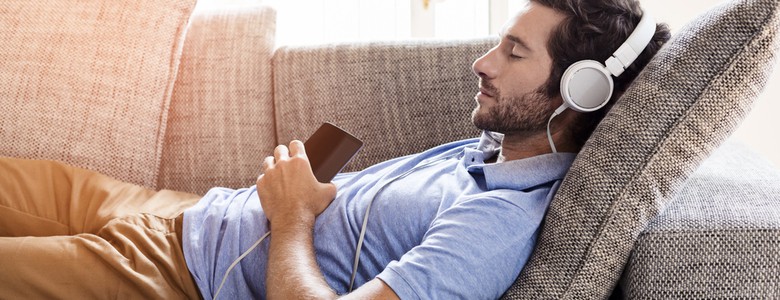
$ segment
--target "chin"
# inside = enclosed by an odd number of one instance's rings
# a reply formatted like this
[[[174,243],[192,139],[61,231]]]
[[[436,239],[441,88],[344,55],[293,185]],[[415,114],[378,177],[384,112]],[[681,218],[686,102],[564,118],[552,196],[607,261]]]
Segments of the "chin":
[[[481,117],[479,116],[480,114],[481,105],[480,107],[479,105],[472,111],[471,116],[471,122],[479,129],[485,130],[480,126],[480,124],[482,122],[479,121]]]
[[[473,125],[477,128],[481,130],[491,131],[495,132],[496,130],[490,126],[490,120],[489,116],[481,115],[480,115],[478,110],[474,110],[472,114],[471,120]]]

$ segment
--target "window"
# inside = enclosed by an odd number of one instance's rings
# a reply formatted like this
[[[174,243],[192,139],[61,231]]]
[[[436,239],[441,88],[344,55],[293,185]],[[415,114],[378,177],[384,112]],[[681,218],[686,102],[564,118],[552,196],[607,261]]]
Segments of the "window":
[[[495,35],[512,12],[518,9],[528,0],[347,0],[270,0],[265,1],[277,9],[277,35],[276,40],[278,45],[304,45],[362,41],[395,40],[419,38],[440,38],[444,39],[481,37]]]

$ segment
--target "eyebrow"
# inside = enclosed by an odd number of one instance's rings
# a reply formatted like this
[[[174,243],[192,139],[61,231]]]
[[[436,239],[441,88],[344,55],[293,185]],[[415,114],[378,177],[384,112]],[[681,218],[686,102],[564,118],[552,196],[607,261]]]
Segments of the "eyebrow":
[[[532,51],[532,50],[525,41],[520,38],[516,36],[510,35],[512,34],[508,34],[507,33],[506,38],[515,43],[521,47],[528,51]]]

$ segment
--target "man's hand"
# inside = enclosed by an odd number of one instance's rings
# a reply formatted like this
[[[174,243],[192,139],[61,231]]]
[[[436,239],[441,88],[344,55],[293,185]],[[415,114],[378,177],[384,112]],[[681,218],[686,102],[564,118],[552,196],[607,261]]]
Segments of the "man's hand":
[[[315,258],[313,242],[313,229],[316,216],[323,212],[336,196],[336,187],[332,183],[324,184],[317,181],[310,166],[303,144],[297,140],[290,143],[289,148],[283,145],[276,147],[273,157],[267,157],[263,163],[264,174],[257,179],[257,189],[261,204],[266,216],[271,224],[272,237],[270,241],[266,283],[268,299],[334,299],[338,297],[325,280]],[[392,289],[379,279],[373,279],[351,294],[346,296],[355,299],[399,299]]]
[[[257,179],[257,189],[263,211],[273,227],[274,223],[280,224],[279,226],[287,226],[282,224],[298,223],[302,221],[307,222],[314,222],[315,217],[325,210],[335,197],[337,188],[332,183],[324,184],[317,181],[313,173],[302,142],[295,140],[289,144],[289,148],[283,145],[276,146],[273,156],[266,157],[263,163],[264,174]]]

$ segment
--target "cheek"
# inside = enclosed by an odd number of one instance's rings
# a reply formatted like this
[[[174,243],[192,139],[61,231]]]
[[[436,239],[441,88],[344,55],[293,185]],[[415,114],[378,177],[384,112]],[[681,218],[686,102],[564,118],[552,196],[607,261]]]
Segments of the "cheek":
[[[519,95],[528,93],[538,91],[546,85],[549,77],[549,72],[546,70],[542,71],[538,69],[529,69],[525,72],[519,72],[509,77],[502,90],[502,93],[506,94]]]
[[[535,83],[536,88],[542,87],[547,84],[551,74],[552,70],[552,60],[539,63],[535,69],[534,73]]]
[[[502,98],[516,98],[521,96],[535,91],[538,86],[532,81],[537,81],[532,78],[527,78],[515,77],[510,81],[506,82],[500,90],[499,93]]]

